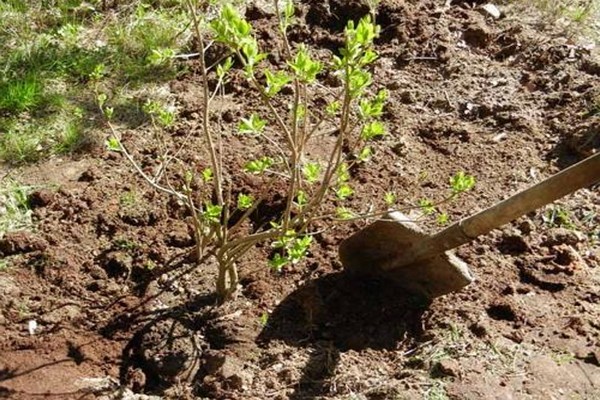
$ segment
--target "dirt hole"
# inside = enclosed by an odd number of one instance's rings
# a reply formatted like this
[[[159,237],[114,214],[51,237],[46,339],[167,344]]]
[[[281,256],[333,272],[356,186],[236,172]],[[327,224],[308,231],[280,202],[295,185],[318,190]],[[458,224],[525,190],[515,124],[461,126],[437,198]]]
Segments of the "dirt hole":
[[[517,321],[517,316],[515,312],[511,306],[507,304],[497,304],[491,306],[486,309],[487,313],[492,319],[502,321]]]

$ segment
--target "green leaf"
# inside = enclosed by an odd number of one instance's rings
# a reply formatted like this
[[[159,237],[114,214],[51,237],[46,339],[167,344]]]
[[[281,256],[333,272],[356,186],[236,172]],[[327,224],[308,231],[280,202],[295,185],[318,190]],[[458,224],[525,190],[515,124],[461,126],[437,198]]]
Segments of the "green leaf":
[[[285,85],[291,82],[293,78],[290,75],[283,71],[279,71],[275,73],[273,73],[268,69],[264,71],[267,84],[265,91],[268,97],[272,97],[279,93]]]
[[[290,248],[288,250],[288,256],[290,261],[295,264],[302,260],[306,255],[311,244],[313,240],[313,236],[303,236],[305,237],[298,238],[293,241]]]
[[[372,100],[362,99],[359,106],[359,113],[360,117],[364,120],[372,118],[379,118],[383,114],[383,110],[385,103],[387,99],[387,90],[380,90],[376,96]]]
[[[374,51],[370,49],[369,49],[365,51],[363,55],[360,59],[358,64],[362,67],[366,66],[369,64],[373,63],[378,57],[377,53]]]
[[[476,182],[474,177],[470,175],[465,174],[464,172],[460,171],[454,176],[450,180],[450,184],[453,195],[457,195],[461,193],[465,192],[473,188]]]
[[[254,203],[254,199],[252,195],[248,195],[241,193],[238,195],[237,208],[241,210],[246,210],[252,207],[253,203]]]
[[[372,44],[374,40],[379,34],[380,27],[373,23],[370,16],[366,16],[360,20],[355,32],[355,39],[357,43],[365,47],[366,47]]]
[[[220,80],[224,80],[224,79],[226,75],[230,70],[233,65],[233,61],[232,57],[228,57],[224,62],[218,65],[217,66],[217,75],[219,79]]]
[[[121,148],[120,143],[118,139],[112,136],[108,138],[106,142],[107,149],[110,151],[120,152],[121,150]]]
[[[238,127],[239,133],[246,134],[253,134],[257,135],[263,132],[264,128],[266,127],[267,123],[266,121],[261,119],[257,114],[253,113],[249,119],[244,118],[243,117]]]
[[[269,260],[269,264],[271,268],[275,271],[279,273],[283,270],[283,267],[289,263],[289,260],[285,257],[278,253],[276,253],[273,257],[273,258]]]
[[[331,116],[335,116],[340,109],[341,107],[341,103],[338,101],[333,101],[326,106],[326,113]]]
[[[359,69],[355,69],[350,72],[349,78],[349,93],[352,98],[358,98],[372,82],[372,74],[365,70]]]
[[[441,226],[443,226],[447,225],[449,221],[449,217],[448,214],[444,213],[439,213],[436,219],[437,223]]]
[[[322,69],[322,64],[318,61],[316,61],[311,58],[305,45],[300,45],[293,61],[288,63],[300,81],[306,83],[311,83],[315,81],[317,75]]]
[[[274,161],[271,157],[264,156],[257,160],[250,161],[244,165],[244,169],[246,172],[254,174],[260,174],[265,172],[268,168],[274,164]]]
[[[219,16],[212,21],[210,25],[216,40],[225,44],[234,49],[239,49],[244,41],[250,38],[251,30],[251,25],[243,19],[235,8],[229,4],[227,4],[222,8]]]
[[[373,154],[372,149],[370,146],[365,146],[365,147],[361,149],[360,153],[358,155],[358,160],[362,162],[366,162],[369,161]]]
[[[170,61],[175,55],[175,50],[168,48],[160,48],[158,49],[152,49],[150,54],[147,56],[146,60],[150,65],[154,66],[158,66],[163,65]]]
[[[269,313],[265,311],[265,312],[262,313],[259,320],[260,325],[264,327],[268,325],[269,319]]]
[[[97,64],[89,75],[90,80],[95,81],[97,81],[101,79],[106,73],[106,65],[104,64]]]
[[[354,194],[354,191],[351,186],[346,183],[342,183],[335,191],[337,198],[341,200],[345,200]]]
[[[101,93],[99,94],[98,94],[96,99],[100,108],[102,109],[108,97],[106,93]]]
[[[375,120],[364,125],[360,135],[361,139],[367,141],[372,140],[385,135],[386,133],[384,124],[382,122]]]
[[[141,109],[151,117],[153,121],[164,127],[172,126],[175,120],[175,111],[169,109],[164,105],[152,100],[148,100]]]
[[[213,180],[214,177],[213,172],[211,168],[206,168],[200,173],[202,174],[202,178],[205,183],[207,183]]]
[[[434,214],[436,210],[435,206],[431,200],[427,199],[420,199],[418,203],[422,211],[425,215],[429,215]]]
[[[205,205],[205,209],[203,215],[204,218],[208,221],[212,223],[220,223],[220,221],[222,210],[222,206],[210,204],[211,203],[206,203]]]
[[[350,177],[350,174],[348,164],[344,162],[339,165],[336,172],[337,172],[337,182],[338,184],[349,181]]]
[[[296,236],[296,232],[293,230],[288,230],[287,232],[278,239],[273,242],[272,245],[273,248],[288,248],[291,244]]]
[[[296,196],[295,203],[299,206],[297,207],[301,208],[308,203],[308,198],[306,192],[299,190]]]
[[[250,77],[254,75],[254,67],[264,59],[267,57],[267,53],[260,53],[257,40],[252,37],[247,37],[242,43],[241,47],[242,53],[245,57],[245,62],[246,64],[245,69],[247,77]]]
[[[336,209],[336,217],[339,219],[344,220],[348,220],[354,218],[355,218],[356,215],[349,209],[345,207],[339,207],[337,208]]]
[[[392,206],[396,204],[397,200],[397,196],[392,192],[386,192],[384,196],[384,200],[387,206]]]
[[[321,171],[321,165],[317,162],[309,162],[304,165],[302,171],[303,175],[308,183],[312,184],[318,181],[320,177]]]
[[[294,5],[293,0],[288,0],[285,5],[284,10],[284,21],[286,26],[290,24],[291,24],[293,18],[295,13],[295,9]]]

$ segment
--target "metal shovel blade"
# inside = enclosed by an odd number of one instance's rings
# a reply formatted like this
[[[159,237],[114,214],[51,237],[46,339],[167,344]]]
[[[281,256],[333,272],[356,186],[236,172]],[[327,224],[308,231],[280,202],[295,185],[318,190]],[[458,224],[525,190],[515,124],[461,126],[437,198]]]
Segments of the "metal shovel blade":
[[[388,278],[408,290],[433,298],[461,289],[472,282],[473,278],[466,264],[451,253],[451,250],[469,242],[525,214],[577,190],[594,184],[600,180],[600,152],[591,156],[530,187],[517,193],[502,201],[469,217],[455,223],[435,235],[429,236],[424,233],[404,215],[398,212],[389,213],[385,218],[370,225],[344,241],[340,247],[340,257],[345,268],[352,273]]]
[[[449,251],[433,255],[432,257],[401,268],[391,269],[397,259],[402,258],[402,253],[425,240],[429,237],[415,224],[411,222],[407,216],[399,212],[391,212],[384,218],[373,223],[342,242],[340,246],[340,257],[343,265],[349,273],[369,277],[378,277],[390,280],[408,291],[419,294],[431,299],[462,289],[473,281],[473,277],[466,263]]]

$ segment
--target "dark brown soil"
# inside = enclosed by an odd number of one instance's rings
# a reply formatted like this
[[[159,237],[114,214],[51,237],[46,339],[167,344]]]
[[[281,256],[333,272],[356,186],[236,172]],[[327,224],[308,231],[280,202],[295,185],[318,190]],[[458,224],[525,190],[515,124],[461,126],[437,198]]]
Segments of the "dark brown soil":
[[[549,218],[555,206],[549,206],[458,249],[457,254],[469,264],[477,280],[461,292],[425,303],[384,282],[356,281],[344,274],[337,256],[337,245],[366,222],[339,225],[318,235],[307,261],[275,274],[266,265],[267,246],[254,248],[240,266],[241,287],[236,298],[219,307],[213,295],[215,267],[210,259],[197,268],[191,261],[192,231],[181,205],[147,187],[122,157],[103,152],[77,160],[55,160],[17,172],[22,181],[43,188],[32,195],[36,229],[6,235],[0,243],[8,268],[0,272],[0,398],[23,399],[145,398],[134,394],[160,395],[168,399],[204,398],[225,399],[600,399],[600,192],[597,186],[579,191],[556,204],[568,212],[569,221]],[[376,143],[374,162],[351,172],[359,183],[350,204],[355,211],[383,206],[383,193],[394,190],[407,206],[424,197],[442,198],[450,176],[464,170],[478,178],[475,191],[443,207],[453,221],[482,209],[600,149],[600,118],[592,109],[600,94],[600,67],[591,53],[556,32],[541,30],[527,14],[505,5],[503,18],[496,20],[469,2],[383,0],[377,17],[383,31],[377,46],[381,56],[374,69],[376,85],[391,91],[385,118],[391,134]],[[291,41],[308,43],[320,57],[326,58],[341,45],[345,21],[364,15],[367,9],[361,1],[304,0]],[[183,119],[173,131],[174,141],[191,131],[199,134],[199,89],[192,60],[189,73],[170,83]],[[227,86],[229,95],[212,110],[229,133],[248,107],[256,107],[256,97],[240,77]],[[270,193],[254,220],[260,224],[280,209],[283,194],[263,181],[239,178],[236,188]],[[272,15],[258,7],[248,9],[263,46],[277,49]],[[259,145],[228,134],[225,161],[239,164],[261,151]],[[155,150],[142,131],[124,131],[125,144],[151,169]],[[191,144],[185,158],[196,162],[199,170],[209,165]],[[282,61],[276,50],[268,61],[276,65]],[[28,333],[28,322],[37,321],[35,335]],[[320,147],[327,148],[332,138],[325,137]],[[336,77],[323,77],[333,87]],[[424,221],[427,229],[440,229]]]

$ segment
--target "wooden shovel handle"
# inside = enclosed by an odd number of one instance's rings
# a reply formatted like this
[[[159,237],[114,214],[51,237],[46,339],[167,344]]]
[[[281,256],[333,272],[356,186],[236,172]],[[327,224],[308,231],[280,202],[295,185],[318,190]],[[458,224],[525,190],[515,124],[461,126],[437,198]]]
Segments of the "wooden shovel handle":
[[[581,188],[589,186],[600,181],[600,152],[532,186],[472,216],[458,222],[425,240],[414,245],[412,249],[407,250],[391,268],[398,268],[420,260],[426,259],[469,242],[482,235],[540,207],[558,199]]]

